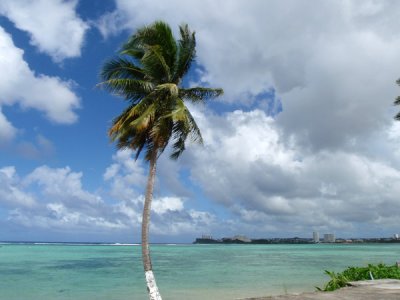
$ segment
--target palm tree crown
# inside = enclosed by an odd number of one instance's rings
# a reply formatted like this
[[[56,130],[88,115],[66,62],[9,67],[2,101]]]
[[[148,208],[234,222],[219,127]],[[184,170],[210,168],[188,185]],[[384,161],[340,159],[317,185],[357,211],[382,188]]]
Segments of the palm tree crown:
[[[195,57],[195,33],[190,31],[187,25],[180,26],[180,39],[176,41],[168,24],[158,21],[148,26],[142,27],[124,44],[118,56],[106,62],[103,67],[101,74],[102,81],[100,85],[105,87],[111,92],[121,96],[129,102],[128,107],[113,121],[109,134],[112,140],[117,142],[118,148],[129,148],[135,150],[137,159],[144,148],[146,151],[146,160],[150,160],[154,152],[158,156],[163,152],[172,137],[173,143],[171,158],[178,158],[185,148],[185,141],[189,137],[194,141],[202,143],[201,133],[193,117],[185,104],[185,99],[194,102],[202,102],[208,99],[216,97],[223,93],[223,89],[201,88],[203,87],[185,88],[181,86],[182,79],[187,73]]]

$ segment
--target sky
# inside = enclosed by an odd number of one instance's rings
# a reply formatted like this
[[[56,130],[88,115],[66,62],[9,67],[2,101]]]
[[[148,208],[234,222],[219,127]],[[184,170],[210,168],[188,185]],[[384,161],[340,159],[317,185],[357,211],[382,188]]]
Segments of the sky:
[[[334,233],[339,237],[388,237],[400,232],[400,123],[392,119],[399,109],[392,104],[400,92],[396,82],[400,75],[400,5],[399,1],[349,0],[310,1],[306,0],[235,0],[231,1],[213,0],[151,0],[147,1],[125,0],[1,0],[0,9],[0,241],[140,242],[141,213],[148,166],[141,158],[135,161],[130,150],[118,150],[109,140],[107,132],[112,120],[126,105],[123,100],[98,87],[100,71],[104,62],[114,56],[124,41],[140,27],[161,19],[169,23],[178,38],[178,25],[186,24],[197,33],[197,57],[185,81],[185,86],[209,86],[224,89],[225,95],[202,106],[189,105],[203,135],[204,145],[190,144],[178,161],[170,161],[168,150],[159,158],[150,232],[152,242],[190,242],[204,234],[219,238],[242,234],[254,238],[312,236],[312,232]]]

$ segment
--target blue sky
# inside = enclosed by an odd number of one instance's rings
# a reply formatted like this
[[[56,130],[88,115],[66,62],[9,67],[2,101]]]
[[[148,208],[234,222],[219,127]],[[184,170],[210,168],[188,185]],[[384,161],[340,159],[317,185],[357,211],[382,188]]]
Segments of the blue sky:
[[[399,93],[395,81],[398,77],[400,36],[396,29],[400,23],[395,13],[399,8],[395,2],[355,1],[328,1],[312,4],[308,1],[204,1],[148,1],[144,2],[121,0],[98,1],[4,0],[0,5],[0,119],[0,240],[87,241],[139,242],[140,217],[147,166],[141,159],[134,163],[130,151],[119,151],[108,141],[107,130],[111,121],[124,107],[123,101],[96,87],[102,63],[115,54],[121,44],[139,27],[159,19],[166,20],[176,33],[179,24],[186,23],[196,31],[198,57],[184,83],[224,88],[225,96],[207,106],[191,107],[205,139],[205,146],[190,145],[178,162],[168,160],[168,152],[160,159],[151,228],[152,240],[156,242],[191,242],[197,235],[210,234],[216,237],[245,234],[251,237],[310,236],[315,229],[321,233],[335,232],[337,236],[388,236],[398,232],[400,206],[398,183],[400,178],[399,125],[392,120],[396,110],[391,103]]]

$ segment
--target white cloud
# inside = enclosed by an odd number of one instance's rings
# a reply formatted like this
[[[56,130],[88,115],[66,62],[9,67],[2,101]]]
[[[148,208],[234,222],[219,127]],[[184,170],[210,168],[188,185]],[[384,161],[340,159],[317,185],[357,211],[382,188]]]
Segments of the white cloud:
[[[143,162],[139,160],[134,161],[132,151],[126,150],[120,150],[113,157],[113,163],[108,167],[103,175],[104,180],[110,183],[111,186],[110,191],[110,195],[117,200],[124,200],[129,201],[136,198],[140,195],[144,193],[145,186],[147,181],[146,171]]]
[[[370,233],[379,231],[382,226],[394,229],[394,220],[399,220],[400,204],[397,199],[400,189],[396,183],[400,178],[399,165],[394,165],[385,160],[381,160],[360,153],[345,151],[327,151],[312,153],[306,151],[294,143],[287,144],[275,121],[259,110],[247,112],[237,111],[220,116],[213,115],[210,111],[200,112],[194,109],[194,114],[205,137],[205,147],[190,147],[183,157],[183,164],[189,164],[193,181],[200,185],[210,198],[225,207],[238,217],[235,224],[246,224],[248,232],[262,236],[266,234],[265,230],[272,232],[306,232],[314,228],[340,231],[349,234],[356,231],[365,234],[367,227]]]
[[[0,141],[3,141],[3,143],[11,140],[15,137],[17,133],[17,129],[8,121],[2,112],[0,106]]]
[[[36,204],[34,197],[28,193],[23,191],[21,187],[14,167],[4,167],[0,169],[0,206],[3,205],[13,208],[14,207],[21,207],[29,209],[33,208]]]
[[[78,232],[82,230],[86,232],[102,232],[105,236],[115,230],[125,230],[130,227],[126,219],[118,210],[115,206],[106,204],[100,195],[85,190],[82,185],[82,173],[73,172],[69,167],[61,168],[51,168],[47,166],[42,166],[37,168],[23,178],[19,178],[14,167],[0,169],[0,195],[4,195],[8,192],[13,201],[11,206],[9,201],[5,203],[6,207],[11,207],[8,211],[8,221],[16,225],[29,227],[52,232],[56,231],[65,233],[72,232]],[[32,201],[27,203],[26,199]],[[21,199],[26,200],[23,203]]]
[[[4,15],[12,21],[18,29],[25,31],[29,33],[32,45],[36,47],[42,52],[49,54],[55,61],[59,62],[66,58],[80,56],[85,33],[89,26],[79,18],[75,10],[78,0],[21,0],[17,1],[9,0],[2,0],[0,3],[0,14]]]
[[[387,41],[375,32],[350,32],[339,36],[322,38],[314,43],[315,55],[310,59],[305,77],[307,85],[293,89],[281,95],[284,103],[284,112],[278,117],[278,121],[289,133],[295,133],[298,140],[302,141],[305,146],[312,147],[316,149],[330,149],[351,146],[366,138],[373,132],[386,130],[389,125],[394,114],[391,106],[397,92],[394,82],[399,74],[393,65],[397,60],[396,48],[400,47],[400,39]]]
[[[397,14],[400,4],[393,1],[325,1],[311,4],[307,1],[187,1],[138,1],[116,0],[116,10],[99,19],[98,26],[105,36],[127,29],[132,30],[161,18],[169,22],[176,33],[178,25],[184,22],[196,31],[198,44],[198,62],[205,69],[197,70],[202,83],[225,88],[226,94],[223,101],[248,106],[248,111],[239,110],[219,115],[194,109],[194,114],[202,130],[205,143],[204,148],[190,146],[178,162],[169,162],[167,151],[160,160],[153,209],[152,230],[160,236],[217,230],[234,231],[263,236],[271,232],[311,232],[311,228],[351,233],[372,234],[395,229],[400,220],[397,183],[400,178],[399,127],[392,120],[394,112],[390,105],[399,91],[394,82],[398,76],[400,36],[397,30],[399,21]],[[46,225],[51,215],[63,227],[73,224],[103,223],[110,228],[124,224],[138,230],[147,175],[146,163],[133,161],[130,151],[118,151],[102,177],[107,184],[100,195],[86,191],[81,183],[83,175],[67,168],[55,169],[42,166],[23,179],[26,188],[18,187],[26,196],[34,186],[42,197],[33,197],[45,202],[42,213],[38,211],[30,212],[19,206],[10,216],[15,220],[36,219]],[[71,90],[71,83],[35,74],[22,59],[22,51],[16,48],[7,34],[0,31],[0,46],[7,60],[0,56],[0,65],[8,76],[0,79],[0,105],[18,105],[43,111],[49,119],[66,123],[75,122],[74,110],[79,102]],[[232,214],[232,219],[219,220],[214,213],[192,209],[189,188],[179,184],[189,169],[193,185],[216,203],[216,210],[224,210],[223,216]],[[274,119],[261,110],[265,105],[265,94],[269,91],[283,102],[283,111]],[[0,136],[11,138],[18,130],[0,113]],[[39,99],[39,91],[50,87],[64,91]],[[58,109],[49,99],[62,94]],[[53,50],[43,50],[60,59],[68,54],[58,57]],[[76,2],[63,2],[74,9]],[[32,32],[32,41],[39,41]]]
[[[123,15],[122,15],[120,11],[117,10],[113,12],[109,12],[105,14],[95,23],[101,34],[106,38],[110,36],[111,35],[115,35],[119,33],[122,29],[126,28],[125,19]]]
[[[204,147],[190,146],[177,165],[191,170],[191,179],[212,199],[227,211],[233,217],[220,219],[216,214],[203,210],[193,209],[189,200],[177,195],[165,196],[156,192],[153,200],[151,234],[159,238],[175,236],[187,240],[203,233],[210,233],[217,236],[242,233],[255,237],[263,237],[287,232],[303,234],[314,229],[321,230],[335,230],[343,235],[364,234],[367,227],[371,236],[383,227],[387,230],[394,230],[399,220],[400,206],[396,197],[400,191],[396,184],[400,179],[399,168],[361,154],[341,151],[327,151],[314,154],[305,153],[295,144],[287,145],[276,127],[276,122],[260,110],[247,112],[237,111],[221,116],[214,115],[208,111],[193,110],[206,138]],[[18,177],[14,166],[0,169],[0,194],[7,195],[0,204],[8,210],[8,221],[14,224],[51,231],[66,232],[83,231],[100,233],[106,235],[112,233],[126,235],[133,230],[138,241],[139,235],[146,175],[146,167],[133,161],[130,151],[118,151],[113,158],[113,162],[104,174],[105,182],[110,184],[97,193],[90,192],[83,187],[82,181],[83,175],[68,168],[53,168],[41,166],[22,178]]]
[[[83,174],[71,171],[69,167],[53,169],[47,166],[42,166],[37,168],[24,179],[25,185],[30,185],[34,184],[39,186],[43,196],[49,198],[49,201],[54,201],[54,199],[60,199],[64,204],[72,207],[93,206],[101,205],[102,201],[101,198],[83,189],[81,180]]]
[[[373,0],[361,1],[325,1],[312,4],[308,1],[201,1],[151,1],[143,2],[116,0],[117,9],[106,17],[107,22],[102,23],[102,32],[115,32],[116,28],[133,30],[156,19],[162,19],[170,23],[176,33],[178,25],[185,21],[196,31],[197,37],[198,62],[206,69],[200,80],[213,86],[225,88],[224,101],[243,104],[250,103],[257,105],[257,99],[272,88],[276,90],[276,97],[283,102],[283,111],[277,120],[287,136],[293,135],[304,146],[314,150],[331,149],[357,145],[359,141],[368,137],[372,132],[386,129],[393,114],[390,107],[398,90],[393,82],[400,76],[396,67],[400,62],[397,50],[400,46],[400,36],[397,29],[399,22],[395,12],[400,8],[400,4],[393,1],[379,3]]]
[[[198,71],[200,83],[225,88],[223,101],[242,105],[251,105],[248,112],[238,111],[220,116],[207,112],[193,111],[206,140],[204,148],[190,147],[184,154],[178,166],[190,169],[192,181],[200,186],[210,199],[225,207],[241,219],[231,227],[241,224],[248,230],[310,231],[310,227],[335,228],[349,232],[379,232],[384,225],[393,229],[400,207],[396,198],[399,193],[395,183],[400,177],[400,165],[398,127],[392,120],[395,111],[391,105],[399,91],[394,81],[400,76],[397,66],[400,62],[397,52],[400,46],[399,21],[397,14],[400,4],[394,1],[325,1],[312,4],[308,1],[178,1],[150,1],[143,3],[124,0],[116,0],[116,9],[101,20],[101,30],[105,35],[128,29],[132,31],[157,19],[166,20],[176,33],[178,24],[187,23],[196,31],[198,62],[203,68]],[[283,103],[283,111],[273,119],[254,107],[265,108],[265,95],[270,91],[275,91],[275,97]]]
[[[187,193],[183,191],[180,186],[176,186],[165,189],[160,187],[168,186],[169,183],[176,184],[175,179],[167,178],[179,174],[179,166],[174,169],[172,173],[168,173],[171,167],[165,154],[163,159],[161,158],[157,173],[154,197],[152,204],[151,229],[152,235],[163,236],[178,236],[184,234],[191,236],[191,238],[199,232],[217,226],[216,217],[212,214],[208,212],[191,209],[189,204],[185,204],[185,199],[178,192]],[[109,193],[117,203],[115,209],[121,214],[129,218],[130,223],[139,230],[141,222],[145,188],[147,180],[147,164],[140,160],[134,161],[132,152],[128,150],[119,150],[113,157],[113,162],[106,170],[103,177],[110,185]],[[162,196],[174,191],[178,193],[171,196]],[[164,177],[163,174],[170,174]]]
[[[155,199],[152,205],[152,210],[156,213],[161,215],[169,211],[181,211],[185,208],[184,207],[182,199],[175,197],[164,197],[159,199]]]
[[[49,231],[68,232],[73,231],[78,232],[81,230],[85,230],[90,233],[95,232],[103,232],[105,237],[110,231],[112,232],[116,230],[126,229],[128,226],[118,220],[108,220],[100,216],[91,216],[82,211],[72,210],[59,203],[50,203],[43,207],[42,214],[25,211],[21,209],[17,209],[10,211],[8,221],[10,221],[30,228],[43,229]]]
[[[72,90],[73,86],[73,82],[63,81],[57,77],[51,77],[41,74],[35,74],[23,59],[23,51],[15,46],[10,36],[0,26],[0,67],[3,71],[0,76],[0,108],[3,106],[19,105],[22,109],[35,109],[44,113],[48,119],[55,123],[70,124],[77,121],[77,114],[73,111],[79,107],[79,99]],[[10,139],[15,136],[17,131],[11,123],[0,111],[0,137],[3,139]]]
[[[40,166],[22,178],[18,176],[15,167],[5,167],[0,170],[0,211],[5,211],[6,221],[15,226],[21,226],[46,232],[46,236],[55,232],[62,234],[78,233],[83,236],[95,233],[108,238],[115,239],[116,235],[126,241],[139,241],[143,204],[144,200],[142,186],[136,182],[131,182],[131,192],[124,189],[129,186],[129,179],[125,178],[127,170],[123,171],[125,167],[131,170],[139,168],[130,163],[131,159],[128,152],[120,151],[114,157],[114,163],[120,164],[120,169],[113,177],[106,179],[111,182],[111,190],[105,188],[95,193],[89,191],[84,188],[82,182],[83,173],[72,171],[69,167],[59,168],[51,168],[47,166]],[[183,199],[177,196],[156,196],[153,200],[151,227],[152,236],[179,236],[184,233],[191,238],[203,229],[216,225],[215,216],[210,213],[187,208]],[[118,189],[113,181],[126,180],[124,188]],[[114,199],[109,199],[110,194]]]

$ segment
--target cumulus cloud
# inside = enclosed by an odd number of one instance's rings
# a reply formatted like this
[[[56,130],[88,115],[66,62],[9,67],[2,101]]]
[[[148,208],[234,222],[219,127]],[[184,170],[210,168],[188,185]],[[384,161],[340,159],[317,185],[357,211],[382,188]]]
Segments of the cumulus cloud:
[[[306,152],[295,142],[287,143],[279,129],[277,122],[260,110],[246,112],[237,111],[220,116],[214,115],[209,111],[203,112],[196,110],[194,113],[205,136],[205,147],[192,147],[184,154],[183,163],[190,163],[192,180],[199,184],[211,199],[223,206],[238,218],[235,223],[240,224],[251,233],[260,235],[275,231],[306,232],[314,228],[322,230],[336,230],[347,233],[369,231],[379,232],[381,227],[394,228],[394,220],[399,220],[400,205],[397,196],[400,191],[396,183],[400,178],[399,165],[393,165],[388,161],[370,157],[365,154],[347,151],[325,151],[314,153]]]
[[[3,205],[10,208],[19,207],[30,209],[36,205],[36,202],[33,196],[26,192],[21,189],[19,180],[17,176],[16,171],[14,167],[10,166],[11,167],[6,167],[0,168],[0,206]]]
[[[134,160],[133,158],[132,151],[126,150],[120,150],[112,158],[113,162],[106,170],[103,175],[104,180],[110,184],[110,194],[111,196],[120,200],[130,200],[137,197],[143,193],[146,184],[147,176],[144,164],[141,160]]]
[[[0,211],[5,218],[0,217],[0,221],[7,221],[10,226],[35,229],[45,232],[47,236],[57,232],[64,235],[79,233],[79,239],[85,239],[91,240],[90,234],[96,234],[104,239],[114,240],[118,237],[124,241],[139,241],[144,198],[141,174],[145,169],[131,160],[131,151],[118,151],[114,157],[114,162],[105,171],[104,178],[108,184],[102,189],[96,192],[91,192],[83,187],[83,173],[75,172],[68,167],[60,168],[53,168],[44,165],[37,168],[25,176],[19,177],[14,166],[0,168]],[[178,236],[185,235],[191,238],[199,232],[217,224],[215,216],[211,213],[188,208],[185,204],[185,199],[178,196],[165,196],[155,195],[153,200],[151,234],[159,238],[166,236]],[[136,171],[136,175],[130,176],[130,171]],[[117,185],[119,181],[123,181],[122,185]]]
[[[82,188],[82,173],[74,172],[68,167],[54,169],[47,166],[42,166],[37,168],[24,178],[24,183],[28,185],[38,185],[42,195],[50,199],[57,199],[63,203],[72,207],[95,206],[102,203],[101,198],[93,194],[86,191]]]
[[[0,210],[5,212],[7,222],[16,226],[21,226],[50,232],[61,232],[68,233],[81,231],[90,232],[103,232],[105,236],[109,231],[125,229],[129,227],[115,208],[106,204],[100,196],[83,189],[81,180],[82,174],[72,171],[69,167],[54,169],[44,165],[37,168],[27,175],[23,177],[18,176],[15,167],[7,167],[0,169]]]
[[[277,120],[287,136],[294,136],[302,145],[314,151],[353,146],[373,132],[387,129],[392,113],[390,106],[398,92],[393,82],[400,76],[396,66],[400,63],[397,51],[400,45],[400,37],[396,29],[399,21],[394,12],[398,11],[400,4],[393,1],[378,3],[372,0],[364,1],[324,1],[316,5],[306,1],[229,1],[182,1],[176,0],[166,3],[162,1],[149,1],[145,3],[123,0],[116,0],[117,9],[102,19],[102,33],[115,33],[116,28],[133,30],[156,19],[167,20],[176,31],[178,25],[184,22],[196,30],[198,43],[198,61],[204,69],[200,81],[225,88],[224,102],[261,105],[257,102],[260,96],[272,89],[276,91],[275,101],[282,100],[283,110]]]
[[[20,1],[4,0],[0,4],[0,13],[10,19],[18,29],[28,32],[30,36],[30,41],[33,46],[37,47],[40,51],[49,54],[57,63],[66,58],[80,56],[85,33],[89,26],[85,22],[80,19],[75,10],[78,0],[24,0]]]
[[[171,182],[175,183],[175,179],[171,180],[169,175],[165,177],[161,174],[168,174],[167,169],[171,167],[165,159],[160,159],[160,161],[152,205],[152,217],[151,230],[153,235],[160,236],[168,236],[189,235],[191,238],[199,232],[210,231],[212,227],[217,227],[216,217],[211,213],[190,208],[190,205],[185,203],[187,199],[179,193],[182,191],[180,185],[165,190],[160,188],[160,186],[166,186]],[[116,210],[128,218],[136,230],[139,230],[141,221],[144,199],[144,195],[147,179],[147,165],[142,161],[134,161],[132,151],[128,150],[119,150],[113,157],[113,162],[106,170],[103,177],[109,185],[109,193],[116,203]],[[179,166],[175,171],[179,174]],[[176,192],[166,196],[164,195],[172,192]],[[176,174],[172,171],[172,177]],[[182,195],[186,195],[185,190]]]
[[[366,138],[373,132],[385,130],[390,126],[393,112],[390,108],[397,92],[394,82],[399,75],[397,70],[391,66],[397,61],[396,48],[400,46],[400,40],[386,40],[374,31],[344,33],[338,37],[329,37],[329,41],[325,38],[314,43],[316,53],[307,67],[308,71],[306,77],[307,85],[293,89],[280,95],[284,102],[284,112],[278,118],[278,122],[290,133],[295,133],[298,139],[306,146],[310,146],[317,150],[339,148],[353,145]]]
[[[349,235],[367,234],[374,235],[395,230],[399,220],[400,205],[396,199],[399,192],[396,183],[400,180],[399,125],[392,120],[394,112],[390,105],[399,91],[394,83],[398,76],[400,36],[397,31],[399,4],[394,1],[325,1],[310,5],[309,1],[202,1],[150,1],[144,2],[116,0],[116,9],[102,17],[97,24],[104,37],[124,30],[134,30],[157,19],[166,20],[176,33],[178,24],[187,23],[196,31],[198,43],[198,68],[192,82],[224,88],[226,93],[222,101],[230,104],[247,105],[246,110],[218,114],[194,108],[193,113],[203,133],[205,144],[203,148],[190,146],[178,162],[170,162],[165,154],[160,160],[154,201],[152,230],[160,236],[176,234],[205,232],[240,233],[262,236],[279,233],[310,232],[314,229],[334,231]],[[100,194],[87,191],[82,184],[82,174],[67,168],[56,169],[41,167],[22,179],[3,179],[3,190],[14,196],[3,203],[14,203],[9,219],[21,223],[35,220],[39,224],[60,224],[60,228],[104,223],[104,228],[133,228],[139,230],[147,172],[146,163],[132,160],[130,151],[118,151],[103,175],[105,185]],[[68,123],[75,122],[74,110],[79,102],[71,91],[71,84],[55,78],[34,74],[22,59],[22,51],[15,48],[7,34],[1,30],[1,48],[13,64],[0,60],[8,76],[0,81],[0,105],[18,105],[43,111],[50,120]],[[219,220],[216,214],[192,208],[191,198],[203,198],[190,190],[190,183],[214,202],[217,210],[223,211],[224,220]],[[35,87],[41,85],[41,91],[48,87],[61,88],[64,92],[52,94],[62,96],[58,107],[44,98],[39,98]],[[0,137],[10,139],[18,130],[0,113]],[[22,204],[29,195],[34,203],[42,203],[42,211],[26,210]],[[283,109],[272,109],[268,101],[282,101]],[[30,189],[36,190],[41,197],[31,196]],[[63,2],[74,8],[77,2]],[[12,187],[23,194],[10,193]],[[9,88],[26,84],[24,89]]]
[[[205,148],[189,147],[179,162],[180,167],[189,169],[191,178],[210,198],[230,211],[239,221],[232,222],[231,227],[242,226],[243,231],[310,231],[310,227],[323,229],[335,228],[349,232],[378,231],[385,226],[394,228],[399,208],[396,198],[398,192],[395,184],[400,174],[398,125],[393,120],[394,110],[391,106],[398,92],[395,81],[400,75],[396,66],[400,63],[397,51],[400,45],[397,14],[400,4],[393,1],[326,1],[311,5],[309,1],[211,1],[150,1],[143,3],[121,0],[116,0],[116,10],[107,14],[99,21],[101,32],[106,36],[124,30],[133,30],[160,18],[168,22],[176,33],[178,24],[187,23],[196,31],[199,69],[195,73],[199,84],[224,87],[225,91],[224,103],[246,105],[248,111],[239,110],[220,115],[195,109],[194,114],[202,130],[205,142]],[[282,111],[270,109],[269,101],[282,102]]]
[[[156,200],[152,206],[153,211],[154,211],[158,214],[164,214],[169,211],[182,211],[184,207],[182,199],[175,197],[164,197]]]
[[[225,210],[224,219],[206,210],[194,209],[190,200],[179,195],[167,195],[156,190],[152,210],[151,236],[161,239],[174,236],[187,241],[202,233],[211,233],[215,235],[225,235],[242,233],[255,237],[264,237],[270,235],[309,232],[313,230],[335,231],[343,235],[366,234],[371,235],[380,234],[383,230],[394,230],[399,222],[400,206],[396,197],[400,191],[396,184],[400,179],[399,165],[392,165],[387,162],[358,153],[346,151],[326,151],[315,153],[304,152],[295,142],[287,143],[274,120],[260,110],[245,112],[240,110],[219,116],[210,112],[194,109],[193,112],[205,137],[205,147],[190,146],[177,163],[179,170],[190,168],[190,179],[197,184],[206,195]],[[103,236],[119,234],[126,237],[133,231],[138,240],[140,227],[147,167],[143,162],[132,160],[132,152],[125,150],[116,153],[110,166],[105,169],[103,177],[106,184],[99,192],[89,192],[82,184],[83,174],[72,170],[68,167],[61,168],[39,167],[24,177],[19,177],[14,167],[7,167],[0,170],[0,192],[2,199],[1,205],[8,213],[8,221],[17,226],[27,226],[49,231],[68,232],[100,232]],[[158,186],[164,178],[158,178]]]
[[[17,129],[8,121],[2,112],[0,106],[0,141],[4,142],[3,143],[11,140],[15,137],[17,133]]]
[[[0,27],[0,67],[3,71],[0,76],[0,107],[5,106],[18,105],[23,109],[35,109],[44,113],[49,120],[55,123],[70,124],[77,121],[77,116],[75,111],[79,106],[79,99],[73,91],[73,82],[64,81],[57,77],[52,77],[41,74],[37,74],[29,68],[28,64],[23,60],[23,51],[15,46],[10,36],[4,29]],[[10,139],[16,135],[17,131],[10,121],[9,122],[0,110],[0,138],[4,139]]]

